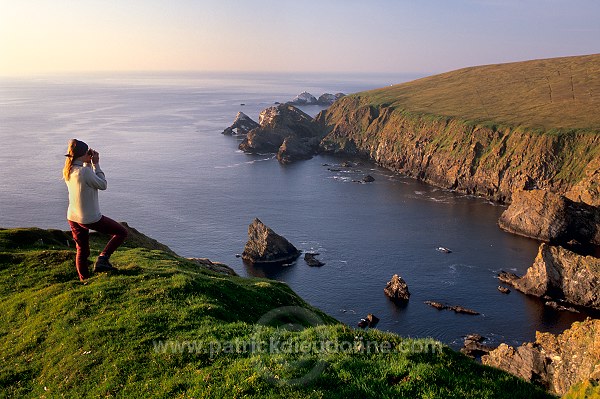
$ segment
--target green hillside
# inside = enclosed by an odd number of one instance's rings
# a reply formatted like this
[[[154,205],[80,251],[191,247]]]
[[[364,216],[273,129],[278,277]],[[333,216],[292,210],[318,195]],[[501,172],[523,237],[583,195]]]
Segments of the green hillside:
[[[387,105],[412,112],[444,116],[473,121],[498,123],[510,126],[524,126],[542,129],[546,131],[557,129],[581,129],[598,131],[600,127],[600,54],[537,60],[466,68],[376,90],[360,93],[360,97],[367,97],[373,105]]]
[[[413,340],[375,330],[363,331],[347,327],[309,306],[286,285],[276,281],[227,276],[204,270],[198,265],[176,255],[160,244],[140,235],[113,256],[113,261],[120,269],[119,273],[94,275],[85,285],[77,281],[72,243],[64,232],[35,229],[0,230],[0,397],[51,398],[57,397],[184,398],[288,397],[297,398],[539,398],[550,397],[534,386],[499,370],[482,366],[430,339]],[[274,347],[253,347],[249,343],[275,343]],[[312,344],[327,341],[326,349]],[[94,237],[93,246],[98,250],[100,242]]]

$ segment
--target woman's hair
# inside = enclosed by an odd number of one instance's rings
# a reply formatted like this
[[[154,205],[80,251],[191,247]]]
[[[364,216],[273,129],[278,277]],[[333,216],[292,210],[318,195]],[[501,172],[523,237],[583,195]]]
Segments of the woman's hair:
[[[68,146],[68,150],[66,155],[65,164],[63,170],[63,177],[65,181],[69,180],[71,172],[71,168],[74,160],[77,158],[76,154],[76,150],[78,146],[78,139],[70,139]]]

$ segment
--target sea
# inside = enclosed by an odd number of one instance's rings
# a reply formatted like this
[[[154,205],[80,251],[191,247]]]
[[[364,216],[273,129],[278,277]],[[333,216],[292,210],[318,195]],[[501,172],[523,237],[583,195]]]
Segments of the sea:
[[[307,91],[318,97],[323,93],[353,93],[408,81],[423,76],[418,74],[187,73],[104,73],[0,79],[0,227],[35,227],[69,230],[66,220],[67,189],[60,177],[68,142],[72,137],[83,140],[100,153],[100,163],[107,176],[108,189],[99,194],[103,214],[127,223],[186,257],[204,257],[230,265],[239,275],[269,278],[285,282],[310,304],[351,327],[371,312],[381,320],[376,328],[412,337],[433,337],[457,349],[466,334],[480,333],[491,346],[503,342],[514,345],[535,339],[535,331],[563,332],[573,321],[585,319],[586,313],[561,312],[545,306],[541,300],[515,292],[500,294],[496,275],[503,270],[523,275],[536,256],[539,242],[500,231],[496,221],[506,207],[485,200],[439,188],[393,173],[365,160],[323,155],[288,165],[280,165],[272,154],[250,155],[237,150],[241,139],[220,134],[241,110],[256,121],[261,110]],[[301,257],[289,266],[246,266],[239,257],[246,241],[248,225],[257,217],[304,252],[316,252],[324,267],[309,267]],[[412,296],[405,305],[394,304],[384,295],[383,288],[395,273],[405,278]],[[476,316],[438,310],[423,303],[430,300],[469,308],[482,313]],[[306,106],[301,108],[313,117],[324,107]],[[376,179],[371,184],[356,183],[368,174]],[[451,253],[439,252],[438,247],[450,248]]]

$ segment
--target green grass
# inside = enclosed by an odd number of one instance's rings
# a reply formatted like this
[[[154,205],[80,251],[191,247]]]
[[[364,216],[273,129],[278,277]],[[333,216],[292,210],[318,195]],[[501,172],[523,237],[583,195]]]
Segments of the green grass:
[[[67,246],[68,236],[62,232],[33,229],[0,230],[0,397],[88,397],[233,398],[237,397],[348,398],[550,398],[540,389],[501,371],[480,365],[430,339],[409,339],[376,330],[363,331],[349,328],[308,305],[285,284],[270,280],[226,276],[205,270],[140,236],[115,253],[112,258],[120,273],[94,275],[85,285],[77,281],[72,243]],[[102,237],[96,236],[92,241],[95,250],[101,249]]]
[[[600,54],[548,59],[465,68],[388,87],[360,93],[353,95],[366,98],[369,104],[406,110],[414,114],[451,117],[471,124],[496,128],[524,126],[541,133],[559,134],[573,130],[599,132],[600,123]]]

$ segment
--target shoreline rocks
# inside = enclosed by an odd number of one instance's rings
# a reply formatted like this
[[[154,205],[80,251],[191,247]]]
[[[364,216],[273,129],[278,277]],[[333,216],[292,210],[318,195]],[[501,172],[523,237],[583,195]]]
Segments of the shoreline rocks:
[[[408,287],[404,279],[397,274],[394,274],[391,279],[386,285],[384,292],[387,297],[394,301],[400,302],[409,300],[410,294]]]
[[[358,323],[358,327],[361,328],[372,328],[376,326],[380,320],[379,318],[372,314],[368,314],[366,317],[361,319]]]
[[[484,355],[487,354],[494,349],[493,347],[483,344],[486,338],[478,334],[470,334],[464,337],[464,342],[463,346],[460,350],[460,352],[473,359],[479,358]]]
[[[572,385],[589,379],[596,380],[600,379],[600,320],[588,319],[582,322],[576,322],[568,329],[558,335],[547,333],[537,332],[535,342],[527,342],[517,348],[502,344],[481,358],[483,364],[499,368],[526,380],[539,385],[555,394],[562,395],[566,393]]]
[[[563,300],[571,304],[597,309],[600,309],[600,258],[579,255],[562,247],[554,246],[542,243],[539,248],[538,253],[533,264],[527,271],[524,276],[520,277],[512,273],[501,272],[498,277],[500,281],[512,286],[523,293],[539,297],[548,297],[554,299]]]
[[[286,239],[276,233],[257,218],[255,218],[248,228],[248,240],[243,251],[242,256],[243,260],[255,264],[282,264],[294,261],[302,253],[297,248]]]

